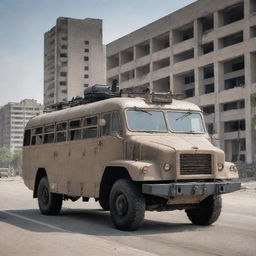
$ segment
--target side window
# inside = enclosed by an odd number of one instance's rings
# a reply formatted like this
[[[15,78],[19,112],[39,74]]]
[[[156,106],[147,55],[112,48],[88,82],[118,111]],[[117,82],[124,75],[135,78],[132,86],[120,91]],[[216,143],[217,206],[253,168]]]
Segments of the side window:
[[[42,144],[43,140],[43,128],[41,127],[37,128],[32,129],[32,136],[31,145],[38,145]]]
[[[44,131],[44,140],[43,142],[44,144],[53,143],[54,141],[55,125],[47,125],[49,126],[45,126]]]
[[[30,144],[31,130],[29,129],[30,130],[25,130],[23,144],[23,146],[29,146]]]
[[[63,123],[58,123],[56,126],[56,142],[62,142],[67,140],[67,122],[61,122]]]
[[[85,118],[83,124],[83,139],[94,138],[96,138],[98,135],[98,120],[97,116],[92,116],[94,117]]]
[[[119,112],[113,112],[112,117],[112,133],[116,133],[121,136],[122,136],[122,129],[121,124],[120,117],[118,113]]]
[[[106,122],[105,126],[103,126],[102,130],[102,134],[103,136],[107,136],[110,135],[111,131],[111,114],[105,114],[101,117],[103,117],[103,120],[104,118]]]
[[[71,141],[76,140],[80,140],[81,138],[81,120],[73,120],[69,122],[69,140]]]

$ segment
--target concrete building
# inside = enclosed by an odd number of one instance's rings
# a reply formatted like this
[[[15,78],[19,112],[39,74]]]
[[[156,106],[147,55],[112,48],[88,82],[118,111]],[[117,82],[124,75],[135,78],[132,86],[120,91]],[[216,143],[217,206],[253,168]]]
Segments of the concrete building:
[[[113,80],[117,80],[120,88],[133,87],[149,87],[152,91],[164,92],[171,91],[175,94],[183,93],[188,100],[200,106],[205,113],[206,124],[210,133],[214,134],[213,138],[216,144],[225,150],[227,161],[240,161],[250,163],[256,162],[256,0],[198,0],[190,5],[162,18],[107,45],[107,81],[110,85]]]
[[[75,96],[83,96],[83,92],[84,88],[94,84],[106,84],[105,51],[102,42],[102,20],[98,19],[78,19],[59,17],[55,26],[49,31],[45,33],[44,38],[44,105],[46,106],[57,102],[70,100]]]
[[[32,99],[26,99],[18,103],[9,103],[1,107],[0,108],[0,147],[6,147],[13,151],[21,149],[23,144],[23,137],[24,129],[28,120],[34,116],[42,113],[43,107],[41,104],[37,103],[37,101]]]

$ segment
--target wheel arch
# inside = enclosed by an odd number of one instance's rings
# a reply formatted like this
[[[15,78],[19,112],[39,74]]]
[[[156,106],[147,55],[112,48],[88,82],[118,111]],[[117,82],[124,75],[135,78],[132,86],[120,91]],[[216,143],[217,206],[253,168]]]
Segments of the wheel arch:
[[[47,178],[47,173],[45,169],[43,168],[38,168],[35,180],[34,188],[33,193],[33,198],[37,198],[38,186],[40,181],[42,177],[46,176]]]
[[[131,179],[131,177],[128,171],[125,167],[117,166],[109,166],[105,168],[101,181],[100,186],[99,197],[104,194],[105,196],[109,197],[110,192],[113,185],[118,179],[125,178]]]

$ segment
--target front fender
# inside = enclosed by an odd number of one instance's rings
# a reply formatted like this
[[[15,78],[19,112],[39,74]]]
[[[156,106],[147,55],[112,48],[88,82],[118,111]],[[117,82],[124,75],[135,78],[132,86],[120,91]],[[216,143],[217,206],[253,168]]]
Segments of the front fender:
[[[109,165],[111,167],[125,167],[133,181],[147,181],[162,180],[162,179],[159,172],[157,167],[153,162],[147,161],[143,161],[125,160],[114,160],[116,161],[112,161]],[[149,167],[149,171],[145,174],[140,170],[145,166]]]

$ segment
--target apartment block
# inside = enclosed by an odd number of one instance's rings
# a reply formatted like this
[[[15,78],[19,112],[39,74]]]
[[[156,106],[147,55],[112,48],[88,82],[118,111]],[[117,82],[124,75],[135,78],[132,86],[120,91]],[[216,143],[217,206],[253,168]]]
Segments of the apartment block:
[[[102,43],[102,20],[98,19],[92,19],[88,18],[84,19],[78,19],[59,17],[54,27],[44,35],[44,105],[46,106],[58,102],[71,100],[74,96],[83,96],[84,87],[85,88],[94,84],[106,84],[106,78],[105,49]]]
[[[31,99],[26,99],[18,103],[9,103],[1,107],[0,108],[0,147],[6,147],[13,151],[17,150],[21,150],[23,143],[23,137],[24,129],[29,119],[30,119],[34,116],[41,114],[43,110],[43,106],[35,100]]]
[[[135,87],[139,89],[147,87],[156,92],[166,92],[171,91],[177,95],[182,94],[189,101],[199,105],[204,112],[206,125],[214,143],[226,152],[226,161],[256,163],[256,0],[199,0],[189,5],[125,36],[110,43],[106,46],[107,62],[107,81],[109,85],[115,80],[121,88]]]

